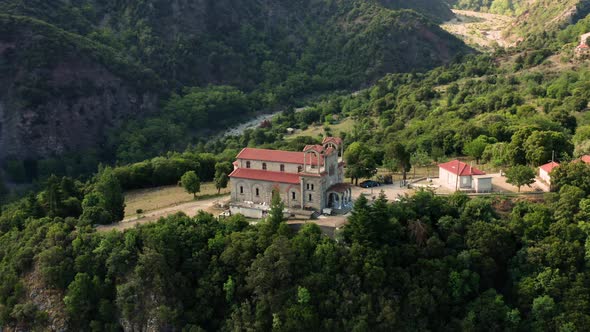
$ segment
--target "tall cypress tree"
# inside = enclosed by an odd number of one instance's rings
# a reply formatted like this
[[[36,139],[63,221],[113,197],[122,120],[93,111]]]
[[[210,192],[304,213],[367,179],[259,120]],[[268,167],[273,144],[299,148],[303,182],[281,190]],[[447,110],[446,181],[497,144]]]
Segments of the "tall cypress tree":
[[[118,180],[115,176],[111,168],[108,167],[103,169],[98,176],[98,181],[96,182],[94,191],[101,195],[104,200],[104,207],[111,215],[113,221],[119,221],[123,219],[125,206],[122,188]]]
[[[268,220],[274,230],[276,231],[281,223],[285,221],[283,213],[284,209],[284,204],[277,189],[273,189],[272,193],[271,208],[269,214]]]

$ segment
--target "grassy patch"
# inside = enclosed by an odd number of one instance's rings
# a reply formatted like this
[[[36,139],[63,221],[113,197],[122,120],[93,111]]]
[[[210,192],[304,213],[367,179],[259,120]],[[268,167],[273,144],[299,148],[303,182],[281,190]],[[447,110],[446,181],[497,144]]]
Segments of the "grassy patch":
[[[305,130],[301,131],[289,136],[285,136],[285,140],[291,140],[297,137],[306,136],[317,137],[321,135],[319,134],[324,134],[324,124],[320,125],[310,126]],[[333,134],[337,136],[341,132],[348,132],[352,131],[354,124],[354,120],[350,118],[347,118],[336,124],[329,126]]]
[[[182,187],[174,186],[164,186],[153,188],[129,191],[125,195],[125,201],[126,205],[125,212],[125,218],[136,215],[137,209],[142,209],[144,213],[155,210],[183,203],[189,202],[194,200],[193,195],[186,192]],[[214,183],[201,183],[201,192],[197,194],[197,200],[209,199],[218,196]],[[224,195],[230,192],[229,188],[221,189],[221,194]]]

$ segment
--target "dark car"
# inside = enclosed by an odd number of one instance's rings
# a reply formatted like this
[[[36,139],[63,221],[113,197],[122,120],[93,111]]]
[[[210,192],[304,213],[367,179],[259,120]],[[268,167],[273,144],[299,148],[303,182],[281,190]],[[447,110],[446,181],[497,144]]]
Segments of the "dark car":
[[[360,187],[364,188],[368,188],[377,187],[381,185],[379,182],[371,180],[367,180],[360,183]]]

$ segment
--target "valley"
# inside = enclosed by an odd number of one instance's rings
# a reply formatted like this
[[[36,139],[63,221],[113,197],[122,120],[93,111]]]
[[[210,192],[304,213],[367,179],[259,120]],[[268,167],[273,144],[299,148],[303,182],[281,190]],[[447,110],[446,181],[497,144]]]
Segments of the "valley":
[[[507,28],[514,24],[515,20],[514,17],[495,14],[463,10],[452,10],[456,17],[452,20],[448,21],[441,25],[442,28],[451,33],[460,37],[469,45],[484,51],[489,51],[498,47],[505,48],[515,46],[516,42],[509,40],[512,38],[504,36]]]
[[[277,331],[587,331],[590,324],[590,48],[582,36],[590,32],[590,2],[585,0],[340,0],[188,1],[0,0],[0,331]]]

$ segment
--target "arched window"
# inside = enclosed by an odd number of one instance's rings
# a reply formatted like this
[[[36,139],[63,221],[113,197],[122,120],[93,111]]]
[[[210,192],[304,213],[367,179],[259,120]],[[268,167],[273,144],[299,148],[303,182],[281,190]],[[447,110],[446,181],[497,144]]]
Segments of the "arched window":
[[[240,186],[240,194],[243,194],[244,193],[243,186]]]
[[[309,194],[309,198],[308,196],[309,200],[310,203],[312,200],[312,194]]]
[[[259,188],[256,188],[255,191],[256,196],[258,197],[260,193],[259,190]]]
[[[296,200],[296,192],[293,191],[292,194],[292,200]]]
[[[311,184],[311,189],[313,192],[314,188],[314,184]]]
[[[247,161],[246,164],[246,168],[251,168],[251,164],[250,161]]]
[[[285,171],[285,166],[286,165],[282,164],[280,166],[280,171],[283,172]]]
[[[263,170],[267,170],[267,165],[268,164],[264,163],[263,162],[262,167]]]

